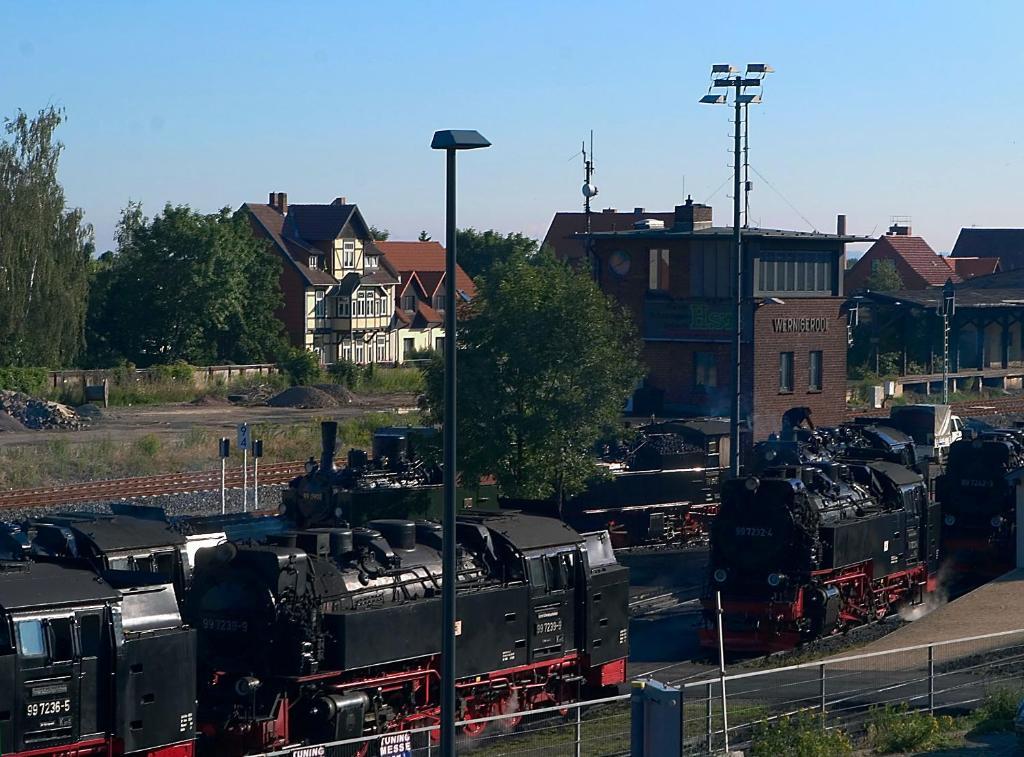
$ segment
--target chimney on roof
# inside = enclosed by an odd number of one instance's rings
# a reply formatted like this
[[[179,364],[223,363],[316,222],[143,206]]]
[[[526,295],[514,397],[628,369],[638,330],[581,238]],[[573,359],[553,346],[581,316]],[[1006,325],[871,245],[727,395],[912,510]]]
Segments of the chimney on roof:
[[[269,205],[283,215],[287,213],[288,202],[287,199],[287,194],[283,192],[271,192],[269,195]]]
[[[602,213],[607,214],[613,214],[617,212],[617,208],[610,207],[602,210]]]
[[[845,236],[847,232],[846,231],[847,225],[846,223],[847,219],[845,214],[837,214],[837,220],[836,233],[840,236]]]
[[[692,198],[688,195],[685,204],[675,206],[675,212],[673,229],[681,231],[693,231],[710,228],[712,224],[712,208],[707,205],[693,203]]]
[[[645,210],[645,208],[641,207],[635,207],[634,210],[634,214],[639,216],[640,215],[644,214]]]
[[[909,216],[894,216],[891,220],[891,225],[888,230],[887,234],[891,236],[912,236],[912,231]]]
[[[343,196],[334,198],[332,205],[347,205],[347,198]]]

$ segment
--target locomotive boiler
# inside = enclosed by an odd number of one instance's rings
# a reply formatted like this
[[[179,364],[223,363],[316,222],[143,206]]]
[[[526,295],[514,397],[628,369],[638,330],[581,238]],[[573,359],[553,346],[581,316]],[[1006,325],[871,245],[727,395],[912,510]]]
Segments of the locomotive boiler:
[[[300,743],[310,744],[432,725],[439,722],[441,535],[436,523],[382,519],[361,528],[311,528],[271,536],[261,545],[230,543],[199,551],[186,616],[199,633],[201,746],[209,754],[238,755]],[[557,520],[524,515],[464,516],[458,520],[457,687],[460,719],[471,719],[566,702],[624,680],[627,651],[627,570],[616,563],[606,534],[582,536]],[[480,733],[487,723],[466,725],[467,732]]]
[[[747,652],[774,652],[886,616],[899,605],[919,603],[934,586],[938,557],[938,506],[930,504],[923,476],[900,464],[884,461],[853,461],[765,468],[760,475],[730,480],[725,484],[720,512],[712,525],[709,586],[704,598],[705,626],[700,637],[704,647],[717,647],[715,592],[721,592],[723,639],[727,650]]]
[[[1024,433],[1017,429],[984,431],[976,438],[956,441],[950,446],[946,470],[936,481],[936,497],[941,504],[943,513],[942,540],[943,549],[960,571],[992,578],[1016,566],[1016,479],[1024,463]]]

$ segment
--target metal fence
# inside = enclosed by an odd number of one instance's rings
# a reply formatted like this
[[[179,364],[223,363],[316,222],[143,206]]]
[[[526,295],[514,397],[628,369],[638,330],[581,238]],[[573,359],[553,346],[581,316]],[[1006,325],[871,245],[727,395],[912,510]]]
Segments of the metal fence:
[[[533,755],[548,757],[617,757],[630,754],[630,709],[629,694],[613,697],[458,722],[457,752],[478,757],[515,757]],[[324,744],[313,747],[298,747],[267,753],[261,757],[350,757],[368,755],[410,755],[414,757],[434,757],[441,754],[437,742],[437,730],[435,726]]]
[[[929,712],[953,714],[972,709],[995,691],[1011,689],[1024,695],[1024,629],[876,652],[850,655],[776,668],[737,673],[725,676],[726,707],[723,712],[722,683],[718,676],[678,683],[683,692],[683,754],[707,754],[723,750],[727,731],[731,748],[749,747],[758,729],[772,726],[782,718],[807,712],[822,718],[823,726],[861,732],[876,709],[893,704]],[[616,757],[629,754],[631,727],[630,695],[622,695],[585,702],[459,722],[457,752],[475,757]],[[436,726],[272,752],[262,757],[343,757],[367,755],[429,757],[439,754]]]
[[[727,731],[730,748],[749,747],[758,729],[769,727],[784,717],[807,713],[820,717],[825,728],[839,728],[856,733],[863,730],[877,709],[890,705],[934,713],[955,714],[975,708],[993,693],[1010,690],[1015,696],[1024,694],[1024,629],[862,654],[856,654],[778,668],[726,675],[724,718],[721,679],[717,677],[682,683],[684,706],[683,740],[685,754],[707,754],[724,749]]]

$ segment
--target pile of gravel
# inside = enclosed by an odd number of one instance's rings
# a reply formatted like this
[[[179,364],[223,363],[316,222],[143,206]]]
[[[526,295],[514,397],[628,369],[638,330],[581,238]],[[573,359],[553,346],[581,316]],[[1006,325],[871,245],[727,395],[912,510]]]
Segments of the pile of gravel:
[[[316,387],[295,386],[284,390],[268,400],[267,405],[274,407],[309,408],[329,408],[338,406],[338,401],[330,394]]]
[[[22,423],[5,411],[0,411],[0,432],[7,431],[23,431],[27,429]]]
[[[354,396],[348,388],[341,384],[316,384],[313,388],[317,389],[333,397],[338,404],[348,404],[352,403]]]
[[[63,404],[34,398],[24,393],[8,390],[0,390],[0,408],[29,429],[80,429],[83,420],[73,408]]]
[[[103,410],[97,405],[93,403],[87,403],[74,408],[80,417],[91,419],[97,419],[103,417]]]

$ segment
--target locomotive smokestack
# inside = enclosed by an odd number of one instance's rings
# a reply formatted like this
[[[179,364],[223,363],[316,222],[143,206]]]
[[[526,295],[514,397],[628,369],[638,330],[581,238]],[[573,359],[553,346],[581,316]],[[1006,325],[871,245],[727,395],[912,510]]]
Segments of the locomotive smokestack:
[[[331,421],[323,421],[321,424],[322,436],[322,453],[320,465],[320,470],[324,472],[331,472],[335,470],[334,460],[338,426],[337,422]]]

